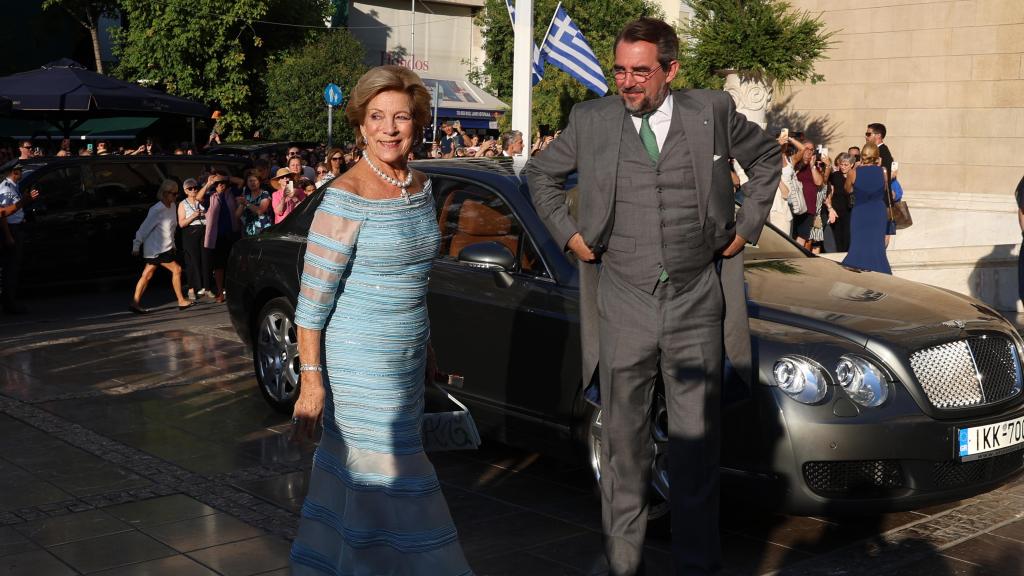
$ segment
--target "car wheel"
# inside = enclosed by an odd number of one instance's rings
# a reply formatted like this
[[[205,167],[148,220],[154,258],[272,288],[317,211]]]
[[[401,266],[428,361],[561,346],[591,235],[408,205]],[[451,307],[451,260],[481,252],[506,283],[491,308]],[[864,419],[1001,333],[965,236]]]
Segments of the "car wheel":
[[[296,330],[294,322],[294,308],[289,300],[283,296],[268,301],[260,311],[257,318],[257,332],[254,339],[254,366],[260,390],[267,402],[276,410],[283,413],[291,413],[299,391],[298,350]]]
[[[648,520],[652,521],[666,516],[670,512],[668,453],[668,416],[663,392],[659,389],[655,395],[651,425],[651,439],[654,454],[651,473],[651,484],[648,495]],[[588,456],[596,481],[600,484],[601,470],[600,454],[602,439],[602,412],[600,408],[592,407],[590,414],[587,439]]]

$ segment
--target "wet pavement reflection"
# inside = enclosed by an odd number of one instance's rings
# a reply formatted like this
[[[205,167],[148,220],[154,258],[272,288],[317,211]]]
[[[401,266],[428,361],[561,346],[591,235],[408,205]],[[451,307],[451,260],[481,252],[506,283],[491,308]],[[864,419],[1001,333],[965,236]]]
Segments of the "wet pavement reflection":
[[[0,317],[0,575],[126,574],[286,574],[288,550],[306,489],[314,446],[289,442],[287,416],[271,411],[254,384],[251,357],[232,330],[224,307],[205,303],[182,314],[169,304],[142,318],[122,311],[122,299],[108,294],[36,302],[29,317]],[[1024,481],[1020,478],[989,494],[929,509],[848,520],[781,516],[753,509],[726,493],[723,504],[723,546],[727,574],[1024,574]],[[576,575],[604,573],[599,506],[585,461],[563,462],[486,440],[478,452],[432,454],[468,559],[478,575]],[[670,574],[670,534],[663,520],[652,523],[645,557],[650,574]]]

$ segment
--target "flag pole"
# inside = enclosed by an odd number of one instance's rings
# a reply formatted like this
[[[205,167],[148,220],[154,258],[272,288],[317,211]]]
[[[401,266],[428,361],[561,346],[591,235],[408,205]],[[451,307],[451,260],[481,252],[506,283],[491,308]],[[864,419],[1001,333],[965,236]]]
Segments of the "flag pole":
[[[512,127],[523,135],[524,151],[517,159],[525,163],[531,143],[532,85],[533,12],[533,0],[516,0],[516,16],[514,25],[513,78]]]
[[[562,4],[561,0],[556,7],[555,11],[554,11],[548,27],[545,33],[541,44],[538,49],[539,53],[543,54],[543,49],[547,39],[550,33],[551,28]]]

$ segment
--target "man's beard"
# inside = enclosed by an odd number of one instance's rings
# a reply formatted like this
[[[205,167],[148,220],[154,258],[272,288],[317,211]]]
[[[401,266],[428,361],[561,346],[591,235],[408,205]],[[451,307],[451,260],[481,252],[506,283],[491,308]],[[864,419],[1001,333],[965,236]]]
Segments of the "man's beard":
[[[630,89],[622,91],[621,94],[634,93],[643,93],[644,97],[635,105],[632,104],[623,97],[624,104],[627,111],[634,115],[643,115],[654,111],[663,103],[669,92],[669,86],[666,84],[659,93],[653,95],[647,92],[643,86],[637,85]]]

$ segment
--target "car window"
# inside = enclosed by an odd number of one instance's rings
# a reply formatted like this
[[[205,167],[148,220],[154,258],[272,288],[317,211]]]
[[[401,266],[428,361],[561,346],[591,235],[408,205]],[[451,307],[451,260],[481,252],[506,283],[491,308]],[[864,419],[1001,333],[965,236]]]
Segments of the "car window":
[[[155,194],[162,179],[156,165],[152,163],[129,163],[93,164],[91,181],[87,182],[88,206],[81,207],[99,208],[116,207],[137,204],[151,204],[157,200]]]
[[[481,242],[496,241],[506,246],[516,257],[518,263],[516,272],[534,276],[547,276],[546,268],[531,240],[525,232],[518,217],[506,202],[493,191],[470,183],[434,177],[433,182],[441,240],[439,255],[441,259],[455,260],[463,248]]]
[[[39,176],[31,182],[31,186],[38,189],[41,193],[40,197],[32,206],[33,211],[56,213],[67,210],[80,200],[83,194],[81,166],[67,166],[42,172]]]

